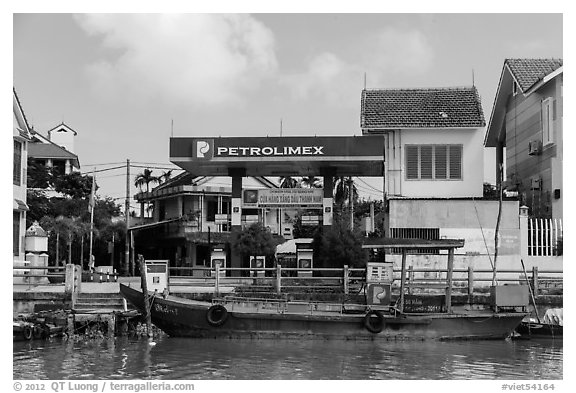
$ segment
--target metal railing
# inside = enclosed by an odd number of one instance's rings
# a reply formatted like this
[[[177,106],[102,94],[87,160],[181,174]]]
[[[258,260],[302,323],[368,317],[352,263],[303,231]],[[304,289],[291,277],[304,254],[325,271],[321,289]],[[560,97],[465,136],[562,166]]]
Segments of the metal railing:
[[[170,275],[169,282],[171,286],[201,286],[213,288],[215,293],[220,293],[224,287],[245,288],[255,292],[259,290],[279,294],[299,289],[305,292],[312,292],[320,290],[329,290],[347,295],[359,291],[365,284],[366,269],[345,267],[341,268],[283,268],[280,264],[273,268],[222,268],[217,265],[215,268],[206,267],[170,268],[169,271],[192,271],[201,272],[202,276],[184,276]],[[466,269],[453,269],[453,294],[458,292],[471,295],[482,287],[488,287],[492,281],[492,269],[474,269],[470,267]],[[416,269],[411,266],[406,270],[407,293],[414,293],[414,288],[424,289],[446,284],[447,269]],[[528,281],[536,295],[555,289],[563,289],[562,270],[540,270],[535,266],[528,274]],[[526,284],[526,278],[523,270],[498,270],[497,279],[499,284]],[[398,291],[401,273],[400,269],[394,269],[393,289]]]
[[[561,219],[528,219],[528,256],[558,256],[563,254],[563,225]]]

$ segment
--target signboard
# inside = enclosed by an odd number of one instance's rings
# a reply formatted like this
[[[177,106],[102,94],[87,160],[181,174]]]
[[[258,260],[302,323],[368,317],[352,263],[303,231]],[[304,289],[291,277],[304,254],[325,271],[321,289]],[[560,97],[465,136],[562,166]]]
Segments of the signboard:
[[[278,176],[290,174],[307,175],[353,176],[382,176],[384,159],[384,139],[381,135],[375,136],[313,136],[291,137],[223,137],[215,138],[210,136],[200,137],[170,137],[170,161],[196,175],[211,176],[230,176],[231,171],[236,171],[239,176]]]
[[[377,141],[381,142],[374,145],[375,138],[369,137],[256,137],[240,137],[218,138],[204,137],[200,138],[172,138],[171,157],[190,157],[194,160],[200,161],[213,160],[235,161],[239,159],[272,158],[280,158],[284,160],[289,160],[293,158],[305,157],[310,158],[314,157],[377,156],[382,161],[382,137]]]
[[[393,263],[379,262],[370,262],[367,263],[366,280],[367,283],[383,283],[381,282],[391,283],[393,280]]]
[[[301,220],[302,225],[310,226],[317,225],[318,225],[320,221],[320,217],[318,216],[303,216],[302,215]]]
[[[426,295],[428,296],[411,295],[405,294],[404,300],[403,311],[409,313],[438,313],[445,312],[445,295]]]
[[[230,219],[230,215],[228,214],[216,214],[215,217],[215,224],[225,224],[229,223]]]
[[[243,195],[243,207],[269,208],[280,208],[299,207],[322,208],[323,202],[323,189],[317,188],[281,188],[277,189],[244,190]]]

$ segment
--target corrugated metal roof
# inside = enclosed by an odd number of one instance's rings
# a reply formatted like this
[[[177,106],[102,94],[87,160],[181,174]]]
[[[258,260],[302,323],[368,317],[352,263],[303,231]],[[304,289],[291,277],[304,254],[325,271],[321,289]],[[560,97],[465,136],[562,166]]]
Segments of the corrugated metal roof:
[[[363,130],[378,129],[411,128],[438,128],[481,127],[486,126],[480,98],[475,87],[457,87],[455,88],[406,89],[388,89],[366,90],[362,91],[361,114],[361,126]]]

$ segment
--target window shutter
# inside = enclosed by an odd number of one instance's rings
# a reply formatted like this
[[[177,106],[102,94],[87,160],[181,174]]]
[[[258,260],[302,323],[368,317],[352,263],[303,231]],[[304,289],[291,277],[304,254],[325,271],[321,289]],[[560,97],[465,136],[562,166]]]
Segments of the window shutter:
[[[462,179],[462,145],[449,145],[449,179]]]
[[[432,179],[432,153],[433,149],[432,145],[421,145],[420,148],[421,155],[421,159],[420,168],[421,172],[420,179]]]
[[[418,145],[406,145],[406,167],[407,179],[419,179],[419,173],[418,169],[419,165],[418,154]]]
[[[435,174],[435,179],[447,179],[447,174],[448,170],[447,165],[448,161],[447,156],[447,145],[436,145],[434,154]]]
[[[21,176],[22,168],[21,164],[22,156],[22,143],[18,141],[14,141],[13,172],[13,185],[21,185]]]
[[[542,119],[543,141],[544,144],[553,143],[553,120],[552,99],[548,98],[542,101]]]

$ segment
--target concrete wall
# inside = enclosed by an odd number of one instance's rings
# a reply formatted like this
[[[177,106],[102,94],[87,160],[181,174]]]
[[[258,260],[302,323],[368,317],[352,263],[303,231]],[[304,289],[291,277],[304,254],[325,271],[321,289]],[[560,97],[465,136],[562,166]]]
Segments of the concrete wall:
[[[468,199],[464,200],[442,199],[427,200],[391,199],[389,203],[389,228],[439,228],[440,238],[456,238],[465,240],[464,248],[459,250],[459,252],[472,255],[494,253],[494,242],[495,230],[498,212],[498,201],[476,200]],[[503,201],[502,213],[500,225],[500,235],[499,254],[520,256],[519,206],[517,201]]]

